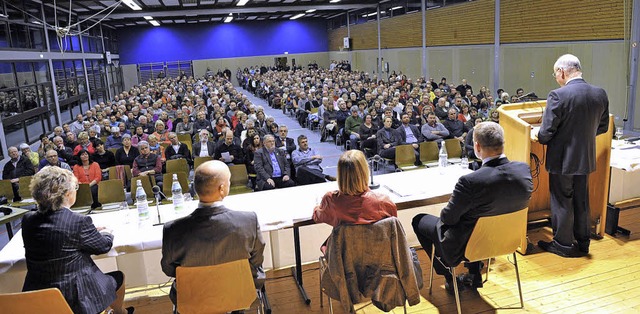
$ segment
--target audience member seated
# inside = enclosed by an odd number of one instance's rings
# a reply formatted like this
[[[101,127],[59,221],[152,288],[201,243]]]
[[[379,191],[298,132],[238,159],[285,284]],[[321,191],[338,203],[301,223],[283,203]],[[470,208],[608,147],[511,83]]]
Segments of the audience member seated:
[[[155,137],[158,143],[164,143],[169,144],[171,143],[168,137],[169,132],[166,130],[164,122],[161,120],[157,120],[155,123],[155,131],[150,135],[155,136]]]
[[[395,152],[396,146],[400,144],[400,136],[396,130],[392,128],[393,119],[390,117],[385,117],[383,124],[384,126],[378,131],[376,135],[378,151],[378,155],[384,158],[389,159],[395,159]]]
[[[323,174],[323,170],[320,164],[322,163],[323,157],[316,152],[313,148],[309,147],[308,138],[304,135],[300,135],[297,139],[299,148],[292,153],[292,161],[296,171],[296,176],[295,177],[297,185],[303,185],[326,182],[326,180],[335,181],[333,177]]]
[[[372,157],[366,154],[373,155],[377,152],[377,141],[376,136],[378,129],[377,125],[373,122],[371,114],[367,114],[365,117],[363,122],[360,126],[358,132],[361,140],[361,144],[359,148],[365,152],[365,157]],[[372,109],[372,113],[376,111]]]
[[[231,130],[227,130],[225,133],[224,141],[215,147],[214,159],[219,160],[223,162],[228,165],[240,164],[244,164],[244,158],[241,146],[235,143],[234,142],[235,138],[233,133]]]
[[[419,214],[413,218],[412,226],[425,252],[432,258],[432,245],[435,245],[435,253],[444,260],[447,265],[455,265],[463,260],[465,248],[478,218],[485,216],[492,216],[514,212],[527,207],[533,186],[529,167],[526,163],[509,161],[503,153],[504,145],[504,134],[502,128],[498,124],[491,122],[482,122],[474,128],[474,149],[477,156],[483,160],[483,165],[479,170],[460,177],[448,203],[441,212],[439,217],[428,214]],[[458,281],[473,288],[482,288],[481,270],[483,266],[481,262],[475,262],[464,265],[469,269],[469,273],[460,275]],[[446,277],[445,287],[449,293],[453,293],[453,279],[451,273],[440,263],[436,261],[433,266],[437,273]]]
[[[167,160],[181,159],[185,159],[189,165],[193,165],[193,159],[191,158],[191,154],[187,145],[179,141],[176,132],[169,132],[168,138],[172,145],[167,146],[164,152]]]
[[[94,162],[89,154],[87,150],[81,150],[78,154],[79,162],[73,166],[73,174],[77,179],[79,183],[89,184],[93,200],[92,208],[100,207],[101,205],[98,201],[98,184],[102,179],[102,173],[100,167],[98,163]]]
[[[33,152],[28,144],[24,143],[23,143],[19,145],[20,151],[22,152],[22,156],[27,158],[33,165],[35,167],[37,167],[39,163],[40,159],[39,155],[37,152]]]
[[[423,139],[420,130],[414,125],[410,123],[410,115],[404,112],[401,116],[401,120],[402,124],[396,130],[400,136],[400,144],[402,145],[411,144],[415,151],[416,160],[415,163],[417,165],[421,164],[420,160],[419,149],[419,143],[423,141]]]
[[[360,139],[360,134],[358,133],[360,126],[363,122],[362,118],[359,115],[358,106],[352,106],[350,110],[351,114],[345,121],[344,133],[345,135],[345,140],[348,139],[350,144],[349,147],[352,149],[357,149],[359,148],[357,144]]]
[[[268,190],[276,188],[283,188],[295,186],[295,183],[292,179],[289,165],[286,159],[285,152],[275,148],[275,140],[273,135],[265,135],[263,139],[263,147],[255,151],[254,166],[257,174],[256,183],[256,190]]]
[[[193,157],[212,157],[215,152],[215,144],[209,140],[209,132],[205,129],[199,130],[199,141],[193,144]]]
[[[50,149],[52,150],[47,151],[44,160],[40,162],[39,169],[40,170],[47,166],[56,166],[66,170],[72,171],[72,170],[68,163],[64,162],[61,158],[59,158],[56,150]]]
[[[109,150],[106,150],[102,141],[99,139],[94,142],[96,150],[95,154],[92,156],[92,160],[99,165],[102,172],[102,179],[108,179],[108,168],[116,165],[115,154]]]
[[[191,123],[189,116],[184,114],[177,124],[175,132],[180,135],[185,134],[189,134],[187,135],[191,136],[194,134],[194,126],[192,121]]]
[[[65,145],[73,150],[78,146],[78,141],[75,133],[71,132],[65,132],[66,136],[64,138],[64,143]]]
[[[91,217],[74,213],[68,209],[75,203],[78,182],[71,172],[55,167],[48,167],[35,174],[30,187],[31,193],[38,205],[38,210],[26,213],[22,221],[22,236],[24,243],[27,271],[23,291],[30,291],[51,288],[58,288],[74,313],[99,313],[109,308],[118,314],[135,312],[133,308],[123,309],[125,289],[124,281],[125,277],[121,270],[104,274],[93,262],[91,255],[105,254],[112,248],[113,236],[109,230],[93,225]]]
[[[14,197],[13,201],[19,201],[20,199],[18,192],[19,192],[19,178],[26,176],[31,176],[35,174],[35,168],[31,162],[25,157],[20,155],[17,148],[13,146],[8,148],[8,152],[10,159],[4,166],[3,171],[2,180],[11,180],[13,191]]]
[[[421,129],[421,133],[426,141],[434,141],[438,143],[438,146],[440,146],[444,139],[449,137],[449,132],[445,126],[441,123],[437,122],[437,118],[435,113],[429,113],[427,119],[427,123],[423,125]]]
[[[458,114],[457,110],[453,109],[449,109],[448,118],[442,123],[449,132],[449,137],[454,138],[463,143],[467,133],[467,130],[465,124],[457,118]]]
[[[262,148],[262,144],[260,135],[254,130],[250,130],[249,134],[243,143],[243,148],[244,160],[247,171],[251,181],[251,187],[254,188],[256,184],[256,180],[257,174],[254,166],[254,162],[255,152]]]
[[[111,135],[107,137],[105,145],[107,149],[111,149],[113,148],[117,149],[122,147],[123,146],[122,141],[122,136],[121,131],[119,127],[111,127]]]
[[[198,208],[188,216],[166,223],[163,232],[162,254],[161,265],[163,271],[167,276],[176,277],[176,267],[181,266],[185,267],[204,266],[224,263],[248,258],[256,289],[261,289],[264,284],[265,276],[262,266],[265,243],[261,235],[260,226],[255,213],[250,211],[232,211],[224,206],[223,199],[229,194],[230,180],[231,175],[227,166],[219,161],[208,161],[201,165],[195,170],[194,187],[199,199]],[[169,296],[175,306],[177,299],[174,280]]]
[[[142,126],[137,126],[135,130],[135,134],[134,135],[130,137],[132,145],[132,146],[137,147],[138,143],[141,141],[147,141],[148,139],[148,134],[144,133],[143,128]]]
[[[149,147],[149,143],[143,141],[139,143],[138,148],[141,154],[135,158],[133,162],[132,171],[132,175],[135,177],[140,176],[145,177],[149,177],[154,176],[156,184],[162,188],[162,162],[160,156],[151,152]]]
[[[83,131],[78,136],[78,145],[74,148],[73,155],[76,156],[78,155],[79,151],[83,150],[82,149],[86,150],[91,154],[95,153],[95,150],[93,146],[89,140],[88,133],[87,133]]]
[[[133,168],[133,163],[136,157],[138,157],[140,153],[137,147],[132,146],[131,136],[126,134],[122,136],[123,147],[118,149],[115,154],[116,165],[127,165]],[[140,142],[146,142],[145,140]]]

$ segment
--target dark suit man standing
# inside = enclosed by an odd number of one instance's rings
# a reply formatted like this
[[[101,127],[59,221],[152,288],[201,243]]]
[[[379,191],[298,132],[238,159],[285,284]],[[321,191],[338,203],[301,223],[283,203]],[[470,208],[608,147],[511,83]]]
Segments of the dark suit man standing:
[[[579,257],[589,253],[590,235],[590,215],[588,185],[588,174],[596,170],[595,141],[596,135],[607,132],[609,121],[608,98],[604,89],[588,84],[582,79],[581,64],[576,56],[567,54],[560,57],[554,65],[554,77],[561,87],[550,92],[543,115],[543,122],[537,135],[540,143],[547,145],[546,168],[549,173],[549,183],[551,202],[552,225],[554,237],[552,242],[539,241],[538,245],[545,250],[564,257]]]
[[[289,165],[286,159],[285,152],[275,147],[275,140],[273,135],[264,135],[263,143],[264,147],[256,151],[254,157],[254,166],[257,174],[256,183],[256,190],[268,190],[276,188],[282,188],[295,186],[295,182],[291,178],[291,174]]]
[[[528,206],[533,186],[529,166],[521,162],[510,162],[503,153],[504,145],[504,136],[502,127],[494,122],[484,122],[477,125],[474,129],[474,149],[476,154],[483,162],[482,167],[476,171],[460,177],[447,205],[441,212],[440,217],[427,214],[420,214],[413,217],[412,225],[418,239],[426,253],[430,255],[434,244],[436,252],[449,265],[457,264],[463,259],[466,246],[477,220],[481,217],[499,215],[517,211]],[[480,273],[482,266],[480,262],[466,264],[470,274],[461,275],[459,280],[476,288],[482,287],[482,279]],[[453,285],[451,273],[444,268],[440,263],[436,262],[434,266],[437,273],[446,276],[446,290],[452,293]]]
[[[263,254],[265,244],[262,238],[256,214],[252,212],[233,211],[225,207],[222,201],[229,194],[230,178],[231,174],[227,166],[219,161],[208,161],[199,166],[195,171],[194,188],[200,200],[198,207],[194,212],[187,216],[165,224],[163,232],[163,240],[161,266],[163,271],[167,276],[175,277],[177,266],[184,266],[188,267],[214,265],[244,259],[249,259],[256,289],[262,288],[265,277],[262,265],[264,259]],[[175,306],[176,300],[175,281],[171,288],[170,297]]]

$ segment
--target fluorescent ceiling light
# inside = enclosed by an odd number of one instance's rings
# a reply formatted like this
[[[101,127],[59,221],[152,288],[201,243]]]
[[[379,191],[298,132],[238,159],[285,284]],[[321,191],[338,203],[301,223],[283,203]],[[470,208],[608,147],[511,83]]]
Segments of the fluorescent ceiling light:
[[[310,9],[304,12],[308,13],[312,13],[316,11],[316,9]]]
[[[154,20],[151,20],[148,22],[154,26],[160,26],[160,23],[158,21]]]
[[[330,3],[336,3],[342,1],[340,0],[330,0]]]
[[[290,20],[294,20],[304,16],[305,14],[303,13],[299,13],[301,14],[298,14],[290,18]]]
[[[124,4],[125,3],[128,6],[133,10],[142,10],[142,8],[133,0],[122,0]]]
[[[392,8],[389,10],[394,10],[403,8],[403,6],[397,6]]]
[[[8,15],[0,13],[0,18],[8,18]]]
[[[237,6],[243,6],[247,4],[249,0],[239,0],[237,4]]]
[[[228,23],[232,21],[233,20],[233,16],[227,16],[224,21],[224,23]]]
[[[372,13],[361,15],[364,17],[368,17],[373,16],[377,14],[377,12],[372,12]],[[380,14],[382,14],[386,11],[380,11]]]
[[[153,17],[149,16],[144,16],[144,19],[149,20],[153,20]]]

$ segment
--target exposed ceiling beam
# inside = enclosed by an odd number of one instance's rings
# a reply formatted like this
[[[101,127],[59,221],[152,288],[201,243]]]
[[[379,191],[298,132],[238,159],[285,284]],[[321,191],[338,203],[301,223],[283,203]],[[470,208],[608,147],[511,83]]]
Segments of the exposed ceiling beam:
[[[217,8],[201,9],[173,10],[163,10],[159,11],[147,10],[123,13],[113,13],[108,17],[112,19],[141,18],[146,15],[150,15],[157,18],[176,16],[182,16],[190,14],[196,15],[205,14],[216,14],[243,13],[258,13],[267,11],[276,12],[282,12],[299,11],[303,12],[309,9],[326,10],[346,10],[368,8],[375,8],[378,4],[364,3],[357,4],[343,4],[337,5],[333,4],[327,5],[303,5],[281,6],[242,7]],[[91,15],[88,14],[79,16],[80,20]],[[103,18],[105,14],[94,17],[98,19]]]

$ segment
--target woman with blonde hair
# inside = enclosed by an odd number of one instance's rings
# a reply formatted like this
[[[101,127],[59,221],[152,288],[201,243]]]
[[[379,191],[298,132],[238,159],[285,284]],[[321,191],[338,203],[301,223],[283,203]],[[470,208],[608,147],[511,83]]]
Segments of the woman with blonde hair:
[[[314,208],[313,220],[318,223],[326,223],[334,227],[343,224],[371,224],[385,218],[393,216],[397,218],[397,207],[387,195],[375,193],[369,189],[368,183],[369,173],[369,169],[363,152],[358,150],[349,150],[342,154],[338,161],[337,172],[337,176],[338,190],[327,192],[323,197],[321,203]]]
[[[48,166],[39,171],[33,178],[29,188],[34,199],[38,205],[38,210],[26,213],[22,221],[22,230],[27,268],[23,291],[30,291],[48,288],[58,288],[74,313],[99,313],[110,307],[114,313],[133,313],[133,308],[123,309],[123,303],[125,290],[124,275],[120,270],[105,274],[94,263],[91,256],[107,253],[111,249],[113,242],[113,235],[103,227],[95,227],[90,216],[80,215],[72,212],[69,208],[75,203],[78,183],[72,172],[55,166]]]

